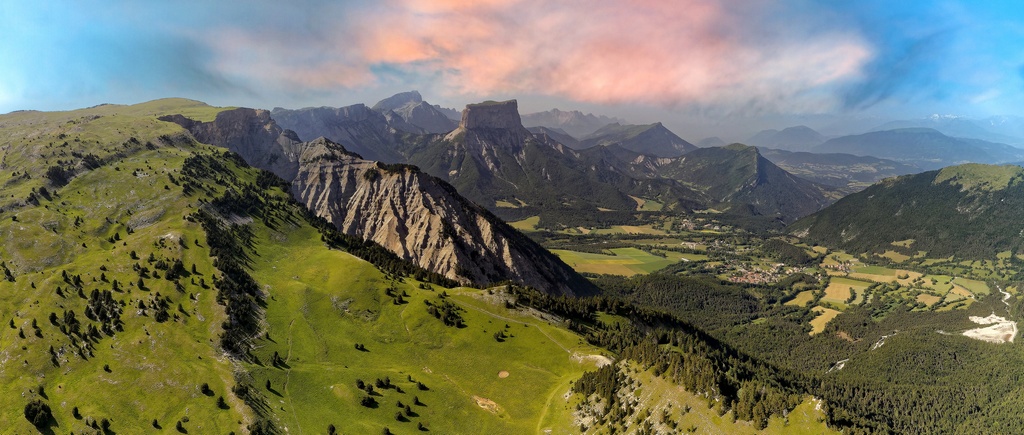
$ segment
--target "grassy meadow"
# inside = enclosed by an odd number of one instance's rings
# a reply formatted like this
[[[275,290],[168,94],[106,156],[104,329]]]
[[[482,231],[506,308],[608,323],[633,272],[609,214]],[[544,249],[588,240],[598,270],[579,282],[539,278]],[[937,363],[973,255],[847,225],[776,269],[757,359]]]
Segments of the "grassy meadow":
[[[54,433],[87,432],[89,423],[107,421],[113,434],[175,428],[177,422],[193,433],[241,432],[252,417],[246,406],[231,393],[236,368],[217,343],[225,315],[211,284],[215,272],[202,228],[183,218],[197,207],[196,198],[187,198],[169,176],[178,176],[182,162],[192,150],[164,142],[157,136],[181,132],[147,114],[155,105],[182,104],[182,109],[209,115],[218,109],[178,101],[136,106],[104,106],[83,111],[46,113],[24,112],[4,116],[9,140],[2,145],[9,176],[13,173],[43,174],[45,166],[74,153],[93,152],[110,162],[73,178],[66,186],[48,191],[50,198],[38,193],[38,203],[11,207],[0,215],[0,257],[12,273],[12,280],[0,282],[0,313],[4,314],[5,332],[0,333],[0,381],[9,393],[0,400],[0,419],[11,433],[32,433],[36,431],[21,414],[26,401],[38,398],[49,404],[54,419],[49,429]],[[110,332],[76,335],[71,332],[75,322],[84,330],[100,324],[87,315],[95,291],[109,291],[118,302],[122,326]],[[12,177],[2,181],[7,202],[17,201],[44,186],[44,177]],[[156,264],[180,260],[186,269],[179,290]],[[149,141],[160,145],[144,147]]]
[[[567,264],[578,272],[584,272],[625,276],[650,273],[683,260],[687,254],[682,254],[670,251],[664,251],[665,257],[655,255],[637,248],[616,248],[608,250],[611,254],[600,254],[563,250],[551,250]]]

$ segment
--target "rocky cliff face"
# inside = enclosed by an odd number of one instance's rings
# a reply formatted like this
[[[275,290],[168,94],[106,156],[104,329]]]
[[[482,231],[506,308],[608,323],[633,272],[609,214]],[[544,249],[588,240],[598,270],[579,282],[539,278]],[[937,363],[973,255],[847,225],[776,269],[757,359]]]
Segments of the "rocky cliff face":
[[[477,104],[469,104],[463,112],[460,128],[467,129],[477,129],[481,128],[492,129],[524,130],[518,110],[517,100],[509,100],[502,102],[496,102],[490,101]]]
[[[456,145],[456,149],[463,148],[474,153],[473,157],[483,157],[489,168],[494,169],[494,162],[487,157],[499,151],[512,154],[521,153],[526,143],[538,140],[521,123],[516,99],[503,102],[489,102],[467,105],[463,112],[461,121],[458,128],[446,135],[444,139]]]
[[[298,200],[346,233],[366,238],[425,268],[465,283],[486,284],[507,280],[517,281],[556,294],[591,294],[595,288],[553,255],[482,208],[463,198],[451,186],[408,165],[386,165],[362,159],[348,152],[340,145],[322,138],[307,144],[300,157],[300,169],[292,184],[293,194]]]
[[[242,156],[250,165],[268,170],[287,180],[293,179],[298,169],[298,159],[302,148],[302,144],[295,132],[281,128],[271,117],[268,111],[259,109],[239,108],[220,112],[212,122],[200,122],[189,119],[181,115],[172,115],[161,117],[162,120],[176,123],[189,130],[199,142],[224,147]]]

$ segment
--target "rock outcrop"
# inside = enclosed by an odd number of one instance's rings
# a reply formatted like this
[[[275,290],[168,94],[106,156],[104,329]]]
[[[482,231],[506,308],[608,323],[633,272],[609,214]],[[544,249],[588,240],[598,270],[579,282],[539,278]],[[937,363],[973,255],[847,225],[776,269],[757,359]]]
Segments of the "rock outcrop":
[[[292,183],[293,195],[309,208],[335,225],[343,232],[372,240],[405,259],[457,281],[479,285],[509,280],[520,282],[551,293],[573,295],[592,294],[595,288],[555,256],[481,207],[461,197],[452,186],[409,165],[387,165],[362,159],[348,152],[339,144],[321,138],[307,144],[301,155],[299,173]]]
[[[522,124],[516,99],[502,102],[487,101],[483,103],[467,105],[466,109],[463,112],[462,119],[459,127],[463,129],[505,129],[515,131],[526,131]]]
[[[212,122],[199,122],[180,115],[162,116],[160,120],[176,123],[189,130],[199,142],[221,146],[241,155],[246,162],[253,166],[268,170],[287,180],[294,178],[298,168],[298,159],[302,148],[302,144],[295,132],[281,128],[270,116],[270,112],[260,109],[239,108],[221,111]]]

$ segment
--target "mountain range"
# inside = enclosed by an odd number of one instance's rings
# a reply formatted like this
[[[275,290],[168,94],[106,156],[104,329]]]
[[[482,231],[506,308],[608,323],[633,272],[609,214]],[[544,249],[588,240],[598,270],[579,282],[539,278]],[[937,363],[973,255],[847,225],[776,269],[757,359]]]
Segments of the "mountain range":
[[[786,171],[802,178],[819,183],[841,189],[844,193],[852,193],[884,179],[890,177],[921,172],[920,168],[911,164],[868,156],[856,156],[851,154],[796,152],[767,148],[760,148],[762,155]]]
[[[693,179],[677,179],[657,168],[671,166],[730,164],[720,160],[713,163],[696,158],[660,161],[658,154],[676,156],[697,149],[659,124],[640,126],[609,125],[577,143],[562,130],[546,127],[524,128],[515,100],[468,105],[463,114],[459,127],[444,135],[414,135],[386,127],[387,120],[381,117],[368,117],[350,124],[342,109],[303,109],[310,114],[319,111],[322,115],[305,117],[320,121],[299,124],[294,121],[297,112],[276,111],[272,114],[286,120],[281,126],[296,130],[300,137],[326,137],[361,155],[365,152],[392,157],[386,161],[412,164],[452,184],[459,192],[505,219],[518,219],[539,214],[543,224],[552,227],[567,225],[594,210],[634,211],[639,207],[636,198],[662,203],[665,211],[702,209],[712,206],[743,214],[790,221],[819,208],[836,196],[826,188],[804,189],[791,187],[788,183],[797,181],[792,177],[776,180],[783,184],[748,184],[744,177]],[[777,206],[774,199],[761,198],[763,186],[781,191],[802,192],[790,199],[802,202],[791,209]],[[758,168],[766,168],[771,162],[763,162],[748,167],[751,176],[758,180]],[[707,195],[709,191],[715,192],[736,191],[731,195]],[[750,202],[761,202],[756,208],[745,207]],[[572,210],[588,211],[584,213],[566,213]],[[347,129],[341,130],[334,125],[344,125]],[[607,214],[604,219],[620,215]]]
[[[555,257],[485,210],[466,200],[447,184],[408,166],[379,164],[347,151],[343,146],[323,138],[308,142],[291,141],[295,133],[283,129],[262,110],[234,109],[220,112],[212,122],[193,121],[180,115],[161,117],[189,129],[196,138],[206,143],[224,147],[239,154],[248,163],[273,172],[291,185],[291,191],[298,201],[346,234],[375,242],[402,258],[455,281],[479,286],[509,280],[560,294],[593,293],[593,286]]]
[[[531,113],[522,116],[523,125],[527,127],[546,127],[554,129],[559,129],[567,134],[576,138],[581,138],[588,135],[609,124],[615,123],[626,124],[624,120],[617,118],[591,114],[585,114],[576,110],[563,111],[556,108],[548,111]]]
[[[821,144],[826,141],[826,137],[811,128],[804,126],[795,126],[786,128],[782,130],[764,130],[756,134],[746,141],[750,145],[767,148],[772,148],[790,151],[808,151]]]
[[[370,106],[284,110],[212,107],[194,100],[169,99],[129,106],[107,105],[67,112],[20,112],[0,116],[0,309],[5,315],[0,341],[1,420],[12,433],[130,433],[174,430],[179,433],[418,432],[573,433],[711,431],[742,433],[779,430],[812,433],[979,433],[1020,426],[1020,354],[1012,343],[985,343],[965,335],[983,315],[1002,319],[999,326],[1016,328],[1020,235],[1024,230],[1024,167],[972,164],[888,178],[832,203],[845,192],[789,173],[783,165],[826,179],[859,181],[914,168],[899,161],[839,154],[789,152],[744,145],[677,149],[663,126],[610,126],[591,135],[610,139],[575,150],[564,128],[524,126],[515,100],[469,104],[449,131],[437,122],[451,113],[423,102],[418,93],[404,93]],[[598,274],[582,276],[538,243],[567,240],[556,252],[599,264]],[[932,143],[966,144],[994,152],[1004,148],[924,132]],[[529,216],[541,230],[525,236],[501,219]],[[649,269],[630,277],[618,267],[644,257]],[[377,162],[354,149],[393,160]],[[776,224],[761,232],[753,222]]]
[[[959,116],[944,115],[932,115],[928,117],[916,119],[889,121],[870,130],[879,131],[912,128],[930,128],[952,137],[977,139],[990,142],[1003,143],[1019,146],[1024,144],[1024,139],[1018,136],[993,131],[989,128],[999,129],[998,125],[992,125],[995,120],[974,120]]]
[[[950,137],[934,129],[926,128],[893,129],[831,139],[811,149],[814,153],[842,153],[888,159],[917,166],[923,169],[937,169],[942,167],[970,162],[979,163],[1006,163],[1024,160],[1024,150],[1009,145],[974,139]]]
[[[603,127],[581,139],[575,149],[583,149],[598,146],[606,146],[614,144],[637,153],[657,157],[677,157],[698,148],[674,134],[660,123],[645,125],[623,125],[616,122]]]

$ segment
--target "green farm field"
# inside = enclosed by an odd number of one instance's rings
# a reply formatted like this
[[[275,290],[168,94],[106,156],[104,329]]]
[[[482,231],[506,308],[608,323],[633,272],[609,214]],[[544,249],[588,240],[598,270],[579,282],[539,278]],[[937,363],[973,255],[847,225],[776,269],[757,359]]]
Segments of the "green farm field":
[[[579,272],[583,272],[629,276],[650,273],[680,261],[687,255],[669,251],[664,258],[636,248],[617,248],[609,250],[616,255],[597,254],[563,250],[551,250],[567,264]]]

